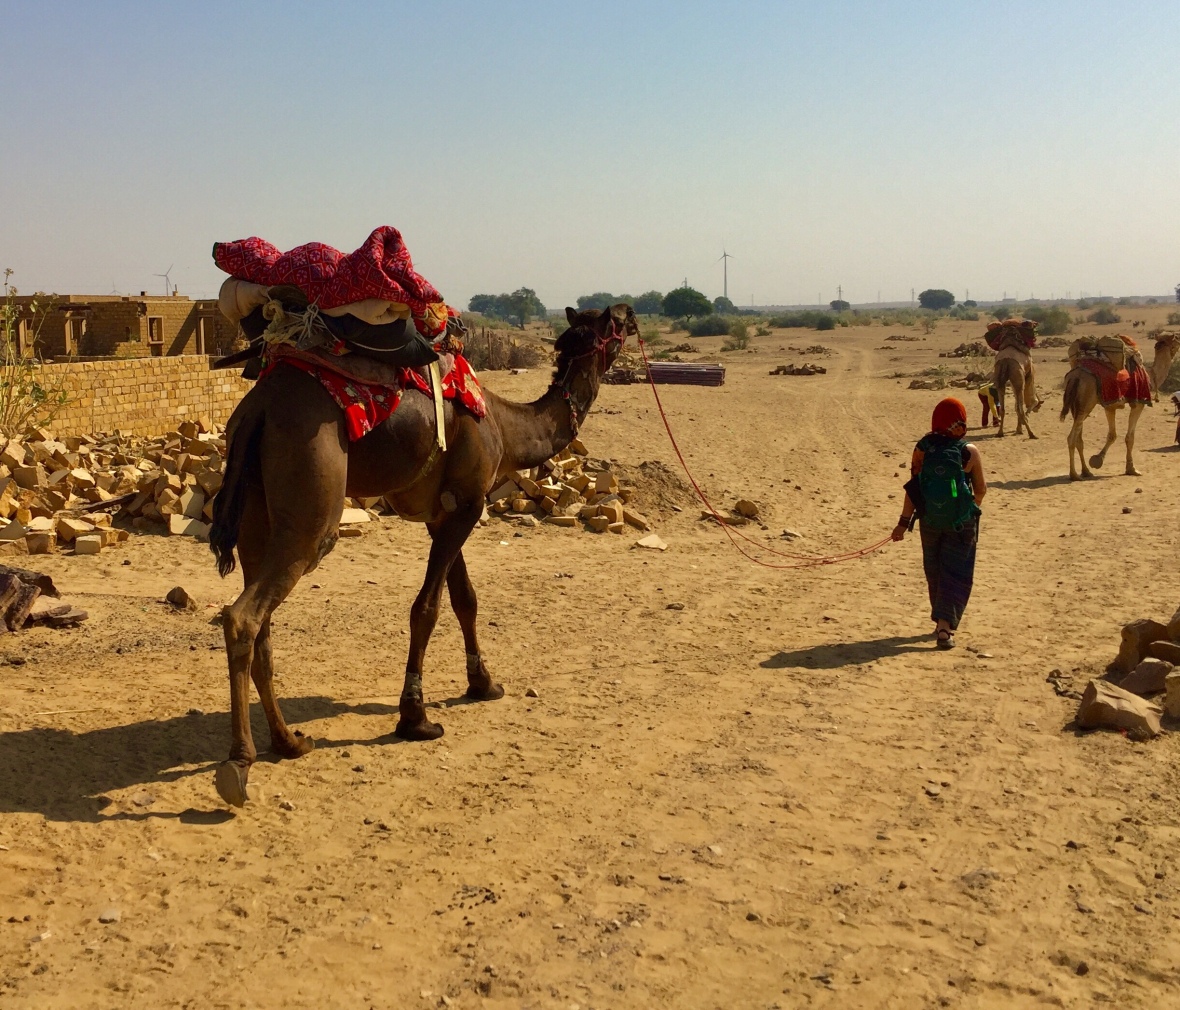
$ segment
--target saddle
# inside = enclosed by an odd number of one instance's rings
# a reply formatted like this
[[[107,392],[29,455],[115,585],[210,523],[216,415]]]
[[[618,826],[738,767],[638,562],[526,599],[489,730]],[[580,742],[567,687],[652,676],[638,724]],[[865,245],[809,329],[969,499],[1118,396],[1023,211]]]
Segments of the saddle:
[[[1120,336],[1081,337],[1069,346],[1068,355],[1071,367],[1078,367],[1083,360],[1090,360],[1113,369],[1116,373],[1127,369],[1129,357],[1133,368],[1142,361],[1133,342],[1128,337]]]
[[[439,360],[439,354],[405,319],[379,324],[370,323],[351,314],[329,315],[319,312],[300,288],[292,285],[279,285],[265,289],[266,303],[255,306],[238,322],[249,344],[246,348],[216,360],[211,367],[217,369],[243,364],[243,378],[256,379],[262,368],[262,356],[268,345],[290,346],[306,354],[324,358],[326,363],[339,362],[342,351],[347,352],[349,370],[361,381],[394,386],[399,369],[421,368]]]

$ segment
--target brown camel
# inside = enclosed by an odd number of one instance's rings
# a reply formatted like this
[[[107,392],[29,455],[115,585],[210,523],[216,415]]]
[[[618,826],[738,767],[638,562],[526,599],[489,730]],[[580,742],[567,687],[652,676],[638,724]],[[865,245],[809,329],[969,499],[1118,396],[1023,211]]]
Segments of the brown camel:
[[[1029,439],[1036,439],[1028,419],[1028,413],[1040,405],[1038,400],[1030,407],[1028,403],[1028,393],[1033,389],[1031,355],[1018,353],[1007,348],[995,361],[993,383],[996,388],[997,411],[1000,418],[1000,427],[996,437],[1004,437],[1008,414],[1005,408],[1006,387],[1011,384],[1016,407],[1017,423],[1015,434],[1019,435],[1025,429]]]
[[[1107,451],[1117,438],[1115,413],[1125,405],[1121,402],[1104,405],[1108,426],[1107,438],[1101,450],[1090,458],[1088,467],[1084,454],[1082,432],[1084,421],[1101,401],[1100,379],[1087,369],[1075,365],[1068,371],[1064,380],[1063,404],[1060,416],[1061,421],[1072,413],[1073,423],[1067,439],[1070,457],[1070,480],[1088,479],[1094,476],[1089,467],[1102,468]],[[1153,385],[1157,390],[1167,374],[1180,337],[1174,334],[1163,337],[1156,342],[1155,355],[1150,373]],[[1127,431],[1125,436],[1126,452],[1125,475],[1140,476],[1133,462],[1133,451],[1137,424],[1146,404],[1142,402],[1127,403],[1129,410]],[[1142,356],[1136,348],[1129,345],[1126,349],[1127,368],[1146,368]],[[1075,450],[1082,466],[1080,476],[1075,466]]]
[[[404,739],[427,740],[442,736],[443,727],[427,720],[422,687],[424,653],[436,622],[444,582],[463,632],[469,699],[492,700],[504,696],[484,663],[476,633],[477,600],[462,555],[463,545],[482,514],[487,492],[506,476],[540,464],[568,445],[597,396],[601,376],[612,364],[628,334],[639,332],[630,305],[617,305],[608,311],[567,309],[570,328],[558,338],[555,376],[546,394],[530,404],[514,403],[485,390],[488,413],[482,420],[448,400],[445,408],[446,452],[435,453],[434,407],[430,398],[408,391],[391,417],[357,442],[347,441],[343,412],[315,378],[293,367],[278,367],[258,381],[238,405],[227,426],[228,448],[224,486],[216,498],[210,542],[223,576],[233,569],[235,545],[243,568],[244,590],[222,613],[230,680],[232,743],[229,759],[218,767],[215,782],[221,798],[236,807],[245,804],[249,769],[257,757],[249,722],[249,678],[254,680],[269,725],[272,751],[282,758],[296,758],[313,749],[313,741],[289,730],[273,691],[271,616],[297,583],[334,547],[345,496],[385,496],[401,515],[425,521],[432,543],[424,583],[410,609],[410,643],[396,734]]]

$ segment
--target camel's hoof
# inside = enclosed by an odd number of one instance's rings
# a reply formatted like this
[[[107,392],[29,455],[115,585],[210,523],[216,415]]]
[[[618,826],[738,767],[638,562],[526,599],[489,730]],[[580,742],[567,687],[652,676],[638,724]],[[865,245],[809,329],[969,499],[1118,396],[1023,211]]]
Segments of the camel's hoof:
[[[484,686],[469,685],[465,697],[472,700],[479,701],[486,701],[497,700],[503,697],[505,693],[504,689],[500,684],[490,681]]]
[[[1090,458],[1089,462],[1092,467],[1097,468],[1101,468],[1104,462],[1104,458],[1096,455]]]
[[[1082,479],[1079,475],[1072,473],[1069,476],[1069,480],[1072,482],[1076,482]]]
[[[293,759],[301,757],[313,750],[315,746],[314,739],[304,736],[297,730],[290,739],[286,741],[278,740],[272,737],[271,746],[272,752],[285,759]]]
[[[996,436],[998,438],[1005,438],[1005,434],[1002,430],[998,432],[997,431]]]
[[[1124,475],[1135,476],[1142,476],[1141,472],[1140,472],[1132,466],[1127,468]]]
[[[1028,432],[1028,438],[1031,440],[1035,440],[1039,437],[1030,432]]]
[[[249,768],[244,764],[233,761],[225,761],[217,767],[215,775],[215,784],[217,792],[223,801],[232,806],[242,808],[249,798],[247,784]]]
[[[444,729],[441,724],[433,723],[423,717],[416,722],[407,722],[404,718],[400,720],[394,731],[394,735],[401,739],[409,741],[426,741],[438,739],[444,735]]]

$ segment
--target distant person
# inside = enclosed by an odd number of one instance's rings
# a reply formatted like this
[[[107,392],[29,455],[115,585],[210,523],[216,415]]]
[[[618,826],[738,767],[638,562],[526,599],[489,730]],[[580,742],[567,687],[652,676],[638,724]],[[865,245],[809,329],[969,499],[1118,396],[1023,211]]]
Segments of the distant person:
[[[955,634],[971,593],[979,529],[980,505],[987,489],[979,449],[966,442],[967,419],[965,406],[958,399],[948,398],[939,401],[932,414],[931,431],[918,442],[912,454],[911,479],[905,486],[906,494],[900,519],[892,534],[893,541],[901,541],[917,516],[920,527],[924,572],[927,582],[937,648],[953,649]]]
[[[1000,415],[997,403],[998,392],[994,383],[990,380],[978,388],[978,396],[981,402],[982,412],[981,426],[987,429],[989,421],[989,410],[994,418],[991,426],[998,426],[1000,422]]]
[[[1174,443],[1180,444],[1180,391],[1172,393],[1170,398],[1172,401],[1176,411],[1177,420],[1177,424]]]

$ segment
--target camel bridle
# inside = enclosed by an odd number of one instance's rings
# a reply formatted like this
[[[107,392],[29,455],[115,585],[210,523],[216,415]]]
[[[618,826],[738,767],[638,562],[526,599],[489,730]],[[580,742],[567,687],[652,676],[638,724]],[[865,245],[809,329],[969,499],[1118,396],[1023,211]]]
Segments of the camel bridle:
[[[611,345],[617,342],[621,350],[626,338],[626,333],[620,329],[616,321],[612,317],[610,330],[604,334],[595,336],[594,345],[586,352],[569,358],[563,374],[549,385],[550,390],[556,389],[565,401],[570,415],[570,426],[575,438],[580,428],[579,408],[572,398],[570,387],[575,365],[593,356],[601,356],[601,374],[607,371]]]

